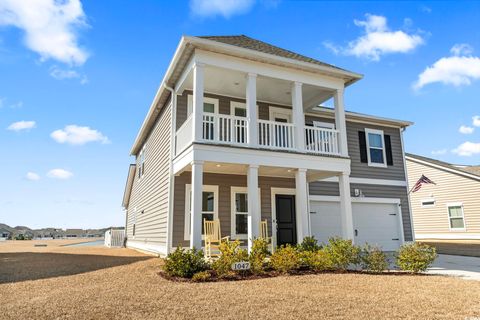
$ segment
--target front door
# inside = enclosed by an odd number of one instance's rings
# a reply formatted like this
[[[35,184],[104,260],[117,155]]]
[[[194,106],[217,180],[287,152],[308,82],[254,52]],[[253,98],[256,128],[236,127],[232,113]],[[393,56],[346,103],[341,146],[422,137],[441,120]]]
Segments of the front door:
[[[276,195],[275,201],[276,205],[277,236],[277,246],[288,244],[295,245],[297,241],[296,228],[295,201],[295,195]]]

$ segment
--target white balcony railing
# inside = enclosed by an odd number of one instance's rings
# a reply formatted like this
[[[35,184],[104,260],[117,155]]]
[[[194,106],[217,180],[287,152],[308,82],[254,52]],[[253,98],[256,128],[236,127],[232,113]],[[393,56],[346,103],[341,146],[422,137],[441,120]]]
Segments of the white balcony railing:
[[[204,113],[202,125],[202,141],[214,143],[233,145],[247,145],[248,127],[248,120],[244,117],[238,117],[229,115]],[[262,148],[286,150],[296,150],[296,141],[294,126],[292,123],[286,123],[263,120],[257,120],[258,130],[258,147]],[[319,154],[339,155],[339,132],[333,129],[321,128],[306,126],[304,129],[304,136],[300,138],[305,140],[305,147],[303,151]],[[176,132],[176,154],[178,154],[188,146],[192,141],[193,119],[191,115]]]
[[[320,128],[314,127],[305,127],[305,147],[306,151],[321,154],[328,154],[337,155],[339,154],[338,145],[338,131],[333,129]]]
[[[275,121],[258,120],[258,126],[259,145],[263,147],[279,149],[294,149],[294,125],[290,123],[274,122]]]
[[[177,131],[176,134],[176,147],[175,149],[177,155],[179,153],[192,142],[192,135],[193,125],[192,127],[193,118],[191,114],[187,119]]]
[[[217,143],[236,144],[247,144],[247,119],[244,117],[240,117],[218,114],[203,114],[203,139],[209,141]]]

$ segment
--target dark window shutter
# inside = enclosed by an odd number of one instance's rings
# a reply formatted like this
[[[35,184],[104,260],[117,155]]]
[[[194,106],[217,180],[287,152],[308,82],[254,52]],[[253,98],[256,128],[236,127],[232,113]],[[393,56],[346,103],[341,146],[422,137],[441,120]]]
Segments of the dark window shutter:
[[[366,140],[366,136],[364,131],[358,131],[359,140],[360,154],[360,159],[362,163],[368,163],[367,151]]]
[[[391,139],[390,135],[384,135],[384,139],[386,151],[386,155],[387,165],[393,165],[393,157],[392,152]]]

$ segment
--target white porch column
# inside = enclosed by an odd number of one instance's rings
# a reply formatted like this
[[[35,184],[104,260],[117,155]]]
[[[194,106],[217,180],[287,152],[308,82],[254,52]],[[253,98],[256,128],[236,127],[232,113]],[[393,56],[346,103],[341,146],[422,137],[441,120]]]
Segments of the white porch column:
[[[191,174],[191,212],[190,235],[190,248],[194,247],[198,249],[202,248],[202,205],[203,181],[203,161],[194,160],[191,165],[192,169]]]
[[[204,84],[204,64],[195,63],[193,67],[193,92],[192,115],[192,141],[198,141],[202,139],[203,124]]]
[[[344,104],[344,89],[337,89],[334,95],[335,115],[335,122],[336,128],[339,132],[339,137],[338,141],[339,145],[339,151],[342,156],[348,156],[347,134],[346,127],[345,113]]]
[[[258,166],[254,165],[250,165],[248,168],[247,176],[248,198],[247,196],[248,210],[248,253],[251,250],[254,239],[259,237],[260,222],[261,216],[259,209],[260,207],[259,201],[258,182]]]
[[[308,196],[308,189],[306,175],[306,169],[300,168],[295,172],[296,193],[295,206],[296,210],[297,224],[297,242],[301,243],[306,236],[309,236],[309,227]]]
[[[305,151],[305,137],[304,133],[305,121],[303,106],[302,91],[302,83],[298,82],[294,82],[291,89],[292,103],[292,115],[294,127],[294,134],[295,148],[300,151]]]
[[[354,240],[353,221],[352,207],[351,203],[350,184],[349,174],[342,173],[339,177],[340,204],[340,209],[342,228],[342,238]]]
[[[253,73],[248,73],[246,77],[246,99],[247,123],[247,141],[249,146],[254,147],[258,144],[258,126],[257,121],[258,117],[256,104],[257,106],[256,87],[256,81],[257,75]]]

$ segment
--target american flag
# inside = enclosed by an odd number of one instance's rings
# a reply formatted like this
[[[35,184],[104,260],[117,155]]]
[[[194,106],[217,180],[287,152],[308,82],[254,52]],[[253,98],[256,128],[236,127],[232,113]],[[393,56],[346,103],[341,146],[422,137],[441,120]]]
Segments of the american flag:
[[[425,184],[432,184],[436,185],[436,183],[435,183],[424,175],[423,174],[410,191],[409,193],[413,193],[421,189],[422,185]]]

